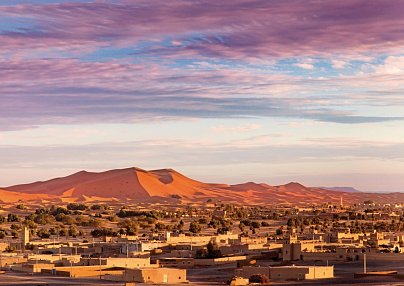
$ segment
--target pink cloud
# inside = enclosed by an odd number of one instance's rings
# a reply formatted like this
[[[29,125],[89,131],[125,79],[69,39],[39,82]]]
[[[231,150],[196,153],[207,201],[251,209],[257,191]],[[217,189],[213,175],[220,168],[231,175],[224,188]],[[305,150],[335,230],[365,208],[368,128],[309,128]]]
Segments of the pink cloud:
[[[389,97],[372,96],[372,92],[393,82],[397,85],[396,75],[386,75],[377,73],[346,78],[317,80],[284,75],[268,75],[257,70],[240,70],[225,66],[214,69],[175,69],[151,63],[145,64],[124,63],[120,61],[98,62],[83,62],[71,59],[54,59],[50,60],[11,60],[0,62],[0,115],[0,126],[2,130],[9,130],[27,128],[45,124],[68,124],[109,122],[122,123],[185,118],[223,118],[268,117],[301,118],[330,122],[349,123],[376,122],[403,119],[397,112],[388,112],[389,116],[362,115],[355,110],[346,111],[357,103],[374,104],[394,102],[399,99],[400,89],[392,90],[397,93]],[[370,91],[365,99],[361,93],[352,93],[351,87],[365,88]],[[323,90],[336,96],[322,96]],[[307,93],[320,94],[315,96],[307,96]],[[373,81],[369,85],[369,77]]]
[[[43,49],[80,50],[86,51],[103,46],[131,46],[147,41],[155,44],[150,47],[137,52],[143,53],[155,53],[170,56],[174,55],[187,56],[199,55],[238,58],[276,56],[315,55],[327,53],[360,53],[395,50],[404,45],[403,16],[404,2],[395,0],[377,1],[360,0],[344,1],[275,1],[257,0],[253,1],[239,0],[214,2],[210,1],[185,1],[181,0],[165,1],[122,1],[117,4],[99,2],[89,3],[70,3],[39,5],[21,5],[0,7],[0,15],[23,17],[33,20],[35,24],[31,29],[15,32],[1,33],[2,51]],[[170,39],[171,45],[162,44],[166,38]]]
[[[237,126],[226,126],[222,125],[214,126],[211,128],[212,131],[216,133],[238,133],[249,132],[260,129],[262,127],[258,124],[254,123],[250,124],[245,124]]]

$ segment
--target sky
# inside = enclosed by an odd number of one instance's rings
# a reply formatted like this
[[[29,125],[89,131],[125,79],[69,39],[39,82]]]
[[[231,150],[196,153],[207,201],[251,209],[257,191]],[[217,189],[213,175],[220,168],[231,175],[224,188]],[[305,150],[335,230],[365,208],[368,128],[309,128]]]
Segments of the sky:
[[[239,183],[248,181],[263,182],[275,185],[296,181],[308,186],[351,186],[364,191],[404,191],[404,0],[223,0],[219,1],[197,0],[118,0],[112,1],[1,0],[0,6],[0,187],[63,176],[82,170],[97,171],[135,166],[145,169],[173,168],[192,178],[206,182]]]

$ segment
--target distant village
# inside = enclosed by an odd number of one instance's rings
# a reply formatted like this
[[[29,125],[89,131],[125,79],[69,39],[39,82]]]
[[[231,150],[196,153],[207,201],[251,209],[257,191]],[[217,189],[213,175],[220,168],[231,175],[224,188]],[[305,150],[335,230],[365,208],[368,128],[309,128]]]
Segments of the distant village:
[[[81,281],[83,285],[101,285],[106,282],[121,285],[165,284],[170,285],[192,284],[199,285],[244,285],[257,284],[285,285],[299,282],[303,285],[323,281],[323,285],[331,281],[343,281],[347,279],[358,281],[404,281],[404,206],[400,204],[377,204],[371,201],[355,204],[344,203],[341,198],[340,203],[300,206],[281,205],[273,206],[247,206],[225,203],[208,199],[204,205],[162,203],[150,204],[93,204],[71,203],[59,206],[41,206],[27,202],[20,202],[16,205],[3,205],[0,214],[0,280],[29,278],[33,281],[60,279],[67,285],[73,281]]]

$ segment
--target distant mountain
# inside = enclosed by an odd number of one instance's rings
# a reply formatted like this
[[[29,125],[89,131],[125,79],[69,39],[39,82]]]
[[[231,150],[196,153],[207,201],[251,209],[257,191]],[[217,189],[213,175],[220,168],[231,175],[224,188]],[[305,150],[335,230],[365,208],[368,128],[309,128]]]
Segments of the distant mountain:
[[[352,187],[320,187],[320,188],[332,191],[347,192],[362,192]]]
[[[339,203],[342,196],[344,202],[359,203],[368,200],[384,203],[404,202],[404,193],[392,193],[388,194],[372,193],[364,193],[348,188],[312,188],[293,182],[284,185],[274,186],[263,183],[257,183],[251,182],[234,185],[206,183],[194,180],[183,175],[172,169],[164,169],[147,171],[139,168],[127,168],[111,170],[103,172],[90,172],[82,171],[65,177],[57,178],[42,182],[12,186],[0,189],[0,201],[6,202],[27,201],[34,201],[71,202],[75,201],[90,202],[103,201],[166,202],[205,203],[209,198],[217,201],[241,203],[246,205],[269,204],[283,204],[304,205],[330,202]]]

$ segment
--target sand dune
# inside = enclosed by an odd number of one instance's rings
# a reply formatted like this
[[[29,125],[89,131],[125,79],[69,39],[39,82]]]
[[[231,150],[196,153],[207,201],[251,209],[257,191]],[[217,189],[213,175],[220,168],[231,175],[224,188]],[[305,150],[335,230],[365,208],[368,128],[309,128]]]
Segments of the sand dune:
[[[246,204],[303,204],[333,202],[339,202],[341,197],[345,202],[358,203],[368,200],[372,200],[376,202],[404,202],[404,193],[384,194],[336,191],[319,188],[310,188],[295,182],[277,186],[272,186],[267,184],[250,182],[234,185],[205,183],[191,179],[171,169],[164,169],[148,171],[137,168],[127,168],[107,171],[98,173],[82,171],[66,177],[58,178],[47,181],[8,187],[0,190],[0,200],[4,202],[16,202],[20,200],[57,200],[65,202],[80,201],[88,202],[101,201],[123,201],[127,200],[136,201],[161,201],[180,200],[184,202],[204,202],[208,199],[212,199],[230,202],[236,202]]]
[[[53,200],[53,199],[57,200],[57,198],[46,194],[23,194],[16,192],[9,191],[1,189],[0,190],[0,201],[6,203],[13,203],[21,201],[21,202],[28,201],[36,201],[49,200]]]

